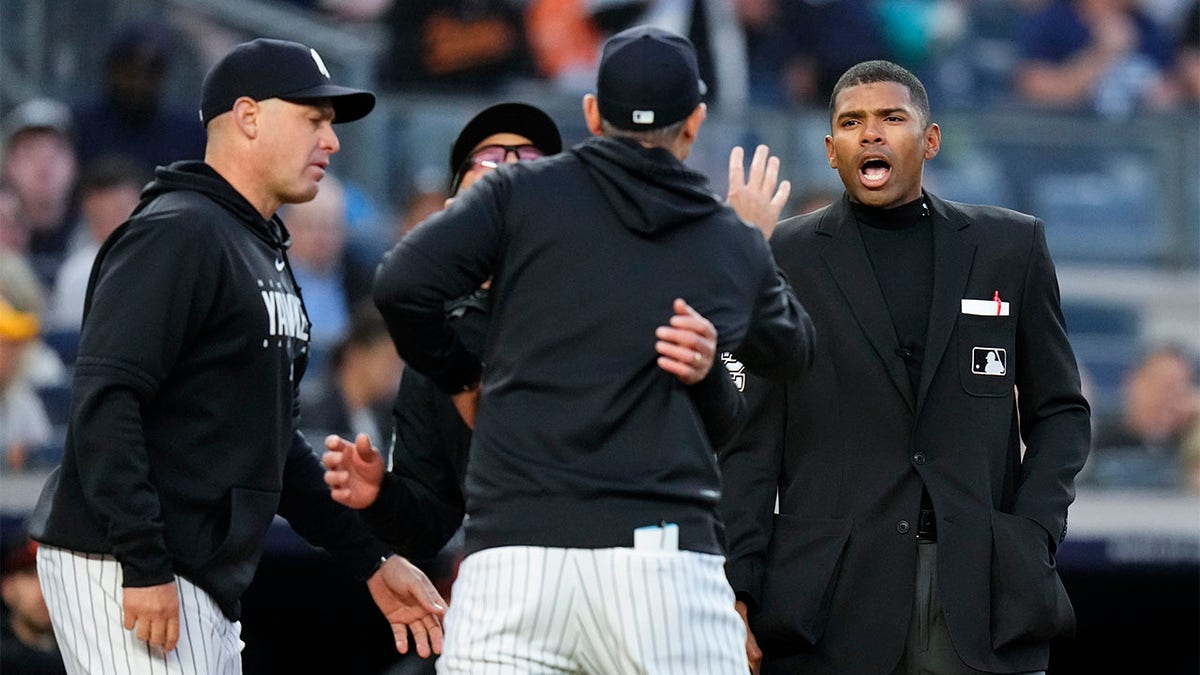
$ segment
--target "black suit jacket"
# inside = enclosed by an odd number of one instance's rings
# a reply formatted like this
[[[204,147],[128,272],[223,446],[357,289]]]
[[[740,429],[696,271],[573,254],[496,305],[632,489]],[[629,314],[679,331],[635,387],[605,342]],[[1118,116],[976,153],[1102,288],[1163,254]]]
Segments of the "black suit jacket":
[[[817,338],[813,370],[779,386],[751,377],[746,385],[753,412],[746,433],[720,457],[725,481],[722,509],[729,551],[728,574],[735,591],[751,606],[751,625],[764,651],[766,672],[888,673],[903,653],[915,589],[916,525],[924,484],[937,511],[940,594],[952,640],[963,661],[975,668],[999,673],[1045,669],[1050,637],[1073,631],[1074,614],[1055,569],[1054,552],[1065,534],[1067,509],[1089,446],[1089,408],[1081,393],[1076,362],[1066,335],[1055,274],[1039,219],[1003,209],[947,202],[927,195],[934,229],[934,287],[920,388],[913,392],[889,314],[846,197],[826,209],[780,223],[771,242],[777,259],[815,323]],[[961,299],[994,300],[996,291],[1009,306],[1009,316],[964,314]],[[772,512],[778,487],[778,515]]]

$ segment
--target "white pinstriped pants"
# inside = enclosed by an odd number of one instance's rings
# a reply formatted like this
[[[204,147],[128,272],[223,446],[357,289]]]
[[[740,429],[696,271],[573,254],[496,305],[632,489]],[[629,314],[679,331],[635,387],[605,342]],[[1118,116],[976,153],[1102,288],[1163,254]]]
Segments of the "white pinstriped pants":
[[[746,675],[745,626],[734,609],[734,595],[726,580],[721,556],[684,551],[642,551],[629,548],[577,549],[531,547],[500,547],[473,553],[463,561],[452,591],[443,654],[436,664],[439,675],[526,675],[560,673],[587,673],[591,675]]]
[[[240,622],[230,622],[208,594],[187,580],[175,577],[179,593],[180,633],[177,647],[169,653],[136,638],[135,632],[123,628],[122,591],[123,574],[118,562],[110,555],[78,553],[43,545],[37,551],[39,579],[67,671],[72,675],[241,675]]]

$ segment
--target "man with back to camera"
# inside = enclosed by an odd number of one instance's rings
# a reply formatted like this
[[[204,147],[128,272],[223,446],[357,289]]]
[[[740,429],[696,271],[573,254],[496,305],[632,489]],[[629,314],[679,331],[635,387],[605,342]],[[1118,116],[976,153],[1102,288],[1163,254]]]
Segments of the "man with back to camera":
[[[327,437],[324,461],[333,499],[358,510],[374,533],[404,555],[427,558],[438,552],[461,524],[465,511],[463,489],[471,431],[455,408],[451,398],[420,373],[410,368],[405,374],[394,402],[392,444],[386,456],[372,449],[370,436],[351,441],[335,436]],[[503,164],[536,159],[561,152],[561,138],[556,124],[544,111],[525,103],[509,102],[488,106],[462,128],[450,151],[451,191],[455,196]],[[705,419],[714,446],[734,433],[744,413],[744,402],[738,397],[732,412],[722,407],[721,387],[734,396],[723,368],[712,371],[716,336],[713,326],[684,304],[666,325],[655,329],[661,366],[678,377],[698,404],[715,406],[715,413]],[[447,303],[447,314],[470,353],[482,354],[490,315],[487,282],[483,287]],[[751,181],[732,175],[733,192],[758,188],[757,201],[731,199],[744,212],[753,213],[755,206],[776,196],[778,204],[786,200],[786,185],[777,196],[774,181],[753,180],[755,172],[766,178],[768,155],[760,151],[752,163]],[[694,387],[708,376],[718,379]],[[411,519],[411,513],[421,513],[420,519]]]
[[[651,335],[682,297],[715,326],[719,348],[734,351],[750,366],[772,365],[781,374],[797,374],[809,365],[810,326],[806,315],[775,268],[762,237],[713,196],[703,176],[682,166],[705,116],[694,50],[686,38],[641,26],[611,37],[603,51],[595,95],[585,96],[583,112],[595,137],[554,158],[501,166],[411,233],[383,260],[374,293],[405,362],[430,377],[474,426],[466,479],[466,556],[455,585],[440,672],[563,670],[599,673],[670,672],[745,673],[744,636],[722,568],[715,510],[720,484],[703,420],[683,383],[659,367]],[[444,317],[443,303],[474,289],[491,276],[492,324],[481,362],[465,348]]]
[[[366,582],[373,598],[392,624],[399,651],[407,651],[409,629],[422,656],[439,649],[441,600],[425,576],[371,537],[352,512],[329,500],[320,463],[297,428],[296,396],[306,365],[310,323],[287,261],[288,232],[275,212],[281,204],[311,200],[339,143],[332,124],[360,119],[374,107],[373,93],[333,85],[318,52],[298,43],[261,39],[235,46],[205,77],[200,113],[208,138],[204,162],[180,162],[158,170],[131,219],[106,240],[93,266],[73,384],[73,403],[63,462],[49,480],[31,518],[42,584],[69,673],[147,673],[166,667],[188,673],[241,672],[239,598],[252,579],[276,512],[307,540],[325,548]]]
[[[1054,552],[1066,533],[1067,509],[1089,447],[1089,411],[1064,325],[1056,278],[1039,219],[1004,209],[944,201],[922,189],[923,164],[938,153],[942,132],[931,120],[925,87],[910,72],[888,61],[867,61],[851,68],[839,79],[830,101],[831,133],[825,140],[829,165],[838,171],[846,191],[839,203],[783,222],[770,237],[776,259],[811,314],[819,336],[812,370],[779,386],[748,377],[751,420],[739,440],[720,453],[725,489],[721,510],[730,553],[727,571],[751,630],[746,651],[763,673],[1026,673],[1046,669],[1051,638],[1074,631],[1074,613],[1054,566]]]

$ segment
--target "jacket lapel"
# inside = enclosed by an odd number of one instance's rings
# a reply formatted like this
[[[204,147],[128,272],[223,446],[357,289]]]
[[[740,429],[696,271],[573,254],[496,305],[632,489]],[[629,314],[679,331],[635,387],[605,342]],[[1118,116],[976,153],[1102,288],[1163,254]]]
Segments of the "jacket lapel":
[[[911,411],[915,411],[915,401],[904,362],[897,353],[899,345],[891,319],[848,201],[845,194],[842,199],[831,206],[817,228],[818,233],[829,237],[828,245],[823,246],[820,254],[832,277],[842,293],[857,322],[882,361],[895,387]]]
[[[919,392],[917,398],[917,407],[919,411],[934,375],[945,353],[949,336],[957,320],[961,307],[961,302],[972,266],[976,247],[965,232],[969,224],[958,211],[944,201],[926,193],[926,198],[931,210],[934,239],[934,265],[933,292]]]

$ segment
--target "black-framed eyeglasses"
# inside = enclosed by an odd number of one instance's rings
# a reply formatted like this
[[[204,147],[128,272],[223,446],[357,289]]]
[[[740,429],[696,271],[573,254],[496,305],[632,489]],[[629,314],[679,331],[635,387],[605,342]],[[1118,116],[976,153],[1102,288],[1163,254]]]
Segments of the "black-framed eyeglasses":
[[[493,144],[481,147],[470,154],[462,167],[462,172],[474,167],[489,169],[494,169],[505,162],[510,154],[516,157],[518,161],[529,161],[543,157],[544,153],[538,148],[532,144],[510,145]]]

